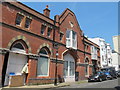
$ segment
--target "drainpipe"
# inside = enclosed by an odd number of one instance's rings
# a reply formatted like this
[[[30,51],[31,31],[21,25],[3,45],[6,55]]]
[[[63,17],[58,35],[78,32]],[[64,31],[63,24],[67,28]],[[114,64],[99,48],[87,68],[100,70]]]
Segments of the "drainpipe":
[[[83,33],[83,38],[84,50],[84,60],[85,58],[85,43],[84,39],[85,37]]]
[[[83,39],[84,51],[84,64],[85,62],[85,55],[86,57],[85,52],[85,39],[84,41],[85,37],[83,33]],[[85,65],[86,65],[86,64],[85,63]]]

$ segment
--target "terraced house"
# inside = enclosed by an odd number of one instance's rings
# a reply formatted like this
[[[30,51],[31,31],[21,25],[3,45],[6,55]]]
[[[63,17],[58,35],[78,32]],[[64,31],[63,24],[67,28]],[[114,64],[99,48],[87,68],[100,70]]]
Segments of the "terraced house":
[[[14,78],[15,79],[17,79],[17,83],[20,83],[21,79],[21,77],[25,72],[26,79],[24,79],[24,83],[29,84],[51,83],[53,83],[55,79],[56,78],[57,78],[57,82],[74,82],[78,80],[83,80],[85,79],[91,74],[100,68],[100,55],[99,46],[96,44],[87,39],[88,38],[83,35],[83,32],[80,27],[77,20],[75,15],[71,10],[67,8],[61,15],[56,15],[54,19],[54,20],[50,18],[50,11],[47,5],[43,12],[43,14],[36,11],[20,2],[3,2],[2,4],[1,2],[2,10],[2,18],[0,21],[0,27],[2,28],[0,31],[2,33],[2,37],[0,41],[1,45],[0,50],[0,81],[3,86],[8,85],[15,82]],[[96,49],[94,54],[93,45],[95,49]]]

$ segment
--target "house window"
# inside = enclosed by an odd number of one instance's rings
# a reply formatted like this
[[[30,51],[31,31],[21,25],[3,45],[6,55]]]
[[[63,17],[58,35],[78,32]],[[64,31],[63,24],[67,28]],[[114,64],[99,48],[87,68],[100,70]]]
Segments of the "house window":
[[[74,62],[70,61],[64,61],[64,76],[68,76],[68,72],[69,74],[69,76],[74,76],[75,71]]]
[[[60,41],[62,41],[63,35],[65,34],[61,33],[60,34]]]
[[[75,73],[74,69],[75,70],[74,66],[74,62],[71,62],[70,60],[70,70],[69,74],[70,76],[74,76],[74,71]]]
[[[88,65],[86,65],[85,68],[85,75],[88,75]]]
[[[72,31],[68,30],[66,32],[66,46],[69,47],[71,46],[71,32]]]
[[[29,28],[29,27],[31,23],[31,19],[27,18],[26,17],[25,28]]]
[[[22,20],[24,16],[23,16],[19,14],[17,14],[16,21],[16,25],[21,25]]]
[[[76,49],[76,41],[77,43],[76,38],[76,32],[72,31],[72,47],[75,47]]]
[[[104,48],[102,48],[102,51],[104,51]]]
[[[50,28],[48,28],[47,36],[50,36],[52,29]]]
[[[94,48],[95,47],[91,46],[91,53],[94,53]]]
[[[41,30],[41,34],[44,34],[46,27],[47,26],[42,25]]]
[[[71,48],[77,49],[77,36],[76,32],[75,32],[71,30],[67,30],[66,33],[66,45],[68,48],[73,47]]]
[[[38,59],[37,73],[37,76],[48,76],[48,67],[49,69],[48,65],[49,67],[49,62],[48,58],[49,60],[48,56],[49,58],[48,53],[45,48],[42,48],[40,51],[40,55]]]
[[[89,75],[88,74],[89,71],[88,71],[89,59],[87,57],[85,60],[85,75]]]
[[[64,76],[68,76],[68,61],[64,61]]]
[[[14,43],[11,49],[11,51],[19,53],[26,53],[26,51],[24,46],[21,42],[17,42],[15,43]]]
[[[71,27],[74,27],[73,21],[72,23],[71,21],[69,22]]]
[[[22,44],[20,43],[15,43],[17,44],[13,45],[13,48],[16,48],[24,50],[24,48]]]
[[[102,56],[102,61],[104,61],[104,56]]]
[[[97,48],[95,46],[91,46],[91,51],[92,59],[96,59],[97,61]]]
[[[87,52],[88,48],[88,45],[85,44],[85,49]]]
[[[120,65],[117,66],[120,68]]]

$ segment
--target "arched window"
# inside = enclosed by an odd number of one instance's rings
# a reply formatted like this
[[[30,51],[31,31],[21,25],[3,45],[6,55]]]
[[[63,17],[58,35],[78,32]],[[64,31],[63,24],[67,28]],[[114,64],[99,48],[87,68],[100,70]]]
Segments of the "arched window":
[[[12,46],[11,51],[20,52],[21,53],[25,53],[26,52],[25,48],[21,42],[18,42],[16,43]]]
[[[89,63],[89,59],[87,57],[85,60],[86,65],[87,64]]]
[[[12,49],[13,48],[23,49],[24,51],[24,48],[22,44],[20,43],[15,43],[17,44],[13,45]]]
[[[49,68],[48,70],[49,66],[49,56],[47,50],[44,48],[43,47],[40,51],[38,60],[37,71],[37,76],[48,76]]]
[[[43,48],[41,49],[39,54],[42,55],[48,55],[47,51],[45,51],[47,50]]]
[[[85,75],[88,75],[88,71],[89,67],[88,69],[89,62],[89,59],[87,57],[85,60]]]

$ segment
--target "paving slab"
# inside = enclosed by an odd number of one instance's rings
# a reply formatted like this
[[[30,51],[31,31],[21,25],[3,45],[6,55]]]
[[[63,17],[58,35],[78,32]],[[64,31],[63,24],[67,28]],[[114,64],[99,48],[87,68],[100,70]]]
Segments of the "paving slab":
[[[3,89],[8,88],[34,88],[47,89],[60,87],[64,87],[69,86],[73,84],[78,84],[87,83],[87,81],[86,80],[82,80],[77,82],[72,82],[60,83],[55,86],[54,84],[50,84],[38,85],[28,85],[17,87],[12,87],[6,86],[8,87],[3,87]]]

